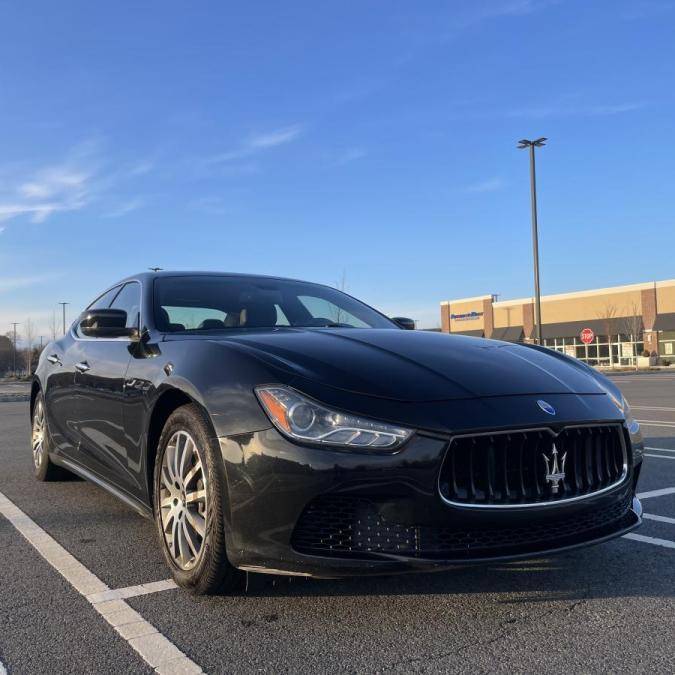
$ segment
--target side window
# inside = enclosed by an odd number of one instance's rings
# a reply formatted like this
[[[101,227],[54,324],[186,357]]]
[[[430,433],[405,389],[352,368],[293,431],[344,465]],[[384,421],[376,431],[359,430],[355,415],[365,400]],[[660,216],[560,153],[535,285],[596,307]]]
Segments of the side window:
[[[119,291],[121,286],[116,286],[99,297],[86,308],[89,309],[106,309],[110,307],[110,304]]]
[[[349,325],[353,327],[368,327],[368,324],[353,315],[342,308],[323,298],[310,296],[301,296],[297,297],[313,318],[340,324]]]
[[[110,306],[111,309],[120,309],[127,312],[127,321],[126,326],[129,328],[139,328],[140,318],[140,302],[141,288],[139,283],[135,282],[131,282],[124,285]]]

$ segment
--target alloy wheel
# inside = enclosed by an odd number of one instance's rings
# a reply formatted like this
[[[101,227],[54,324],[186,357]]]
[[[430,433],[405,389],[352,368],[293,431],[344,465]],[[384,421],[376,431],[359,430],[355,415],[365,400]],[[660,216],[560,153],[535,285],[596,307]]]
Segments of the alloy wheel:
[[[159,500],[163,533],[166,545],[176,565],[185,570],[191,569],[197,564],[204,545],[206,531],[207,511],[206,479],[200,451],[191,435],[187,431],[181,430],[174,433],[170,438],[163,456],[161,471]]]
[[[33,459],[35,467],[39,470],[44,458],[46,429],[44,408],[42,400],[40,398],[37,402],[33,417],[32,432],[31,438]]]

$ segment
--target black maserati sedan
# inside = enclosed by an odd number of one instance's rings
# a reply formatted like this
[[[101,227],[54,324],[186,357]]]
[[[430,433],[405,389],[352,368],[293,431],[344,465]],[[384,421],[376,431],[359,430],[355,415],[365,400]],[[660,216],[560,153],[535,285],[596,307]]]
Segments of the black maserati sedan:
[[[223,273],[163,272],[135,274],[97,296],[62,338],[49,344],[40,359],[31,392],[32,454],[36,478],[51,481],[73,472],[101,486],[155,522],[164,556],[177,583],[199,594],[230,591],[240,585],[244,571],[323,577],[438,570],[461,564],[545,555],[617,537],[641,524],[641,507],[635,493],[644,448],[639,428],[617,386],[583,363],[543,347],[413,330],[409,319],[391,319],[335,288],[288,279]]]

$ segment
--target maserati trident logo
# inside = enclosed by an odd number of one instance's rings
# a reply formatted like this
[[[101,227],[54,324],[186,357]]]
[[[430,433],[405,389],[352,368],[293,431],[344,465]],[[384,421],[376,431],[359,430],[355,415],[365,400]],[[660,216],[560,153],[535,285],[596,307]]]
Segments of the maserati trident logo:
[[[551,485],[551,490],[552,494],[557,494],[559,489],[560,482],[564,480],[565,476],[565,472],[566,452],[562,455],[559,466],[558,459],[558,452],[554,443],[550,459],[546,454],[542,453],[546,464],[546,473],[545,478]]]
[[[546,401],[542,400],[537,400],[537,403],[541,410],[545,412],[550,415],[556,415],[556,411],[554,407]]]

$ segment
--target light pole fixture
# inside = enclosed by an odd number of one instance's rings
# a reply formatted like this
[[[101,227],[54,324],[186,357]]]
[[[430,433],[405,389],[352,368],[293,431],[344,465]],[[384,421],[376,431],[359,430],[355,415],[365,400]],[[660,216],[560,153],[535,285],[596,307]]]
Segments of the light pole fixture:
[[[518,149],[524,149],[529,148],[530,154],[531,211],[532,229],[533,259],[534,272],[535,300],[535,318],[536,344],[543,344],[542,335],[541,312],[541,301],[539,267],[538,236],[537,209],[536,186],[535,155],[535,148],[544,146],[547,138],[541,137],[534,140],[521,139],[518,143]]]
[[[13,369],[14,377],[17,377],[16,357],[17,351],[17,338],[16,329],[17,325],[20,325],[19,322],[12,322],[13,330]]]
[[[66,305],[71,304],[68,302],[59,302],[58,304],[62,305],[63,328],[63,335],[67,334],[66,333]]]

